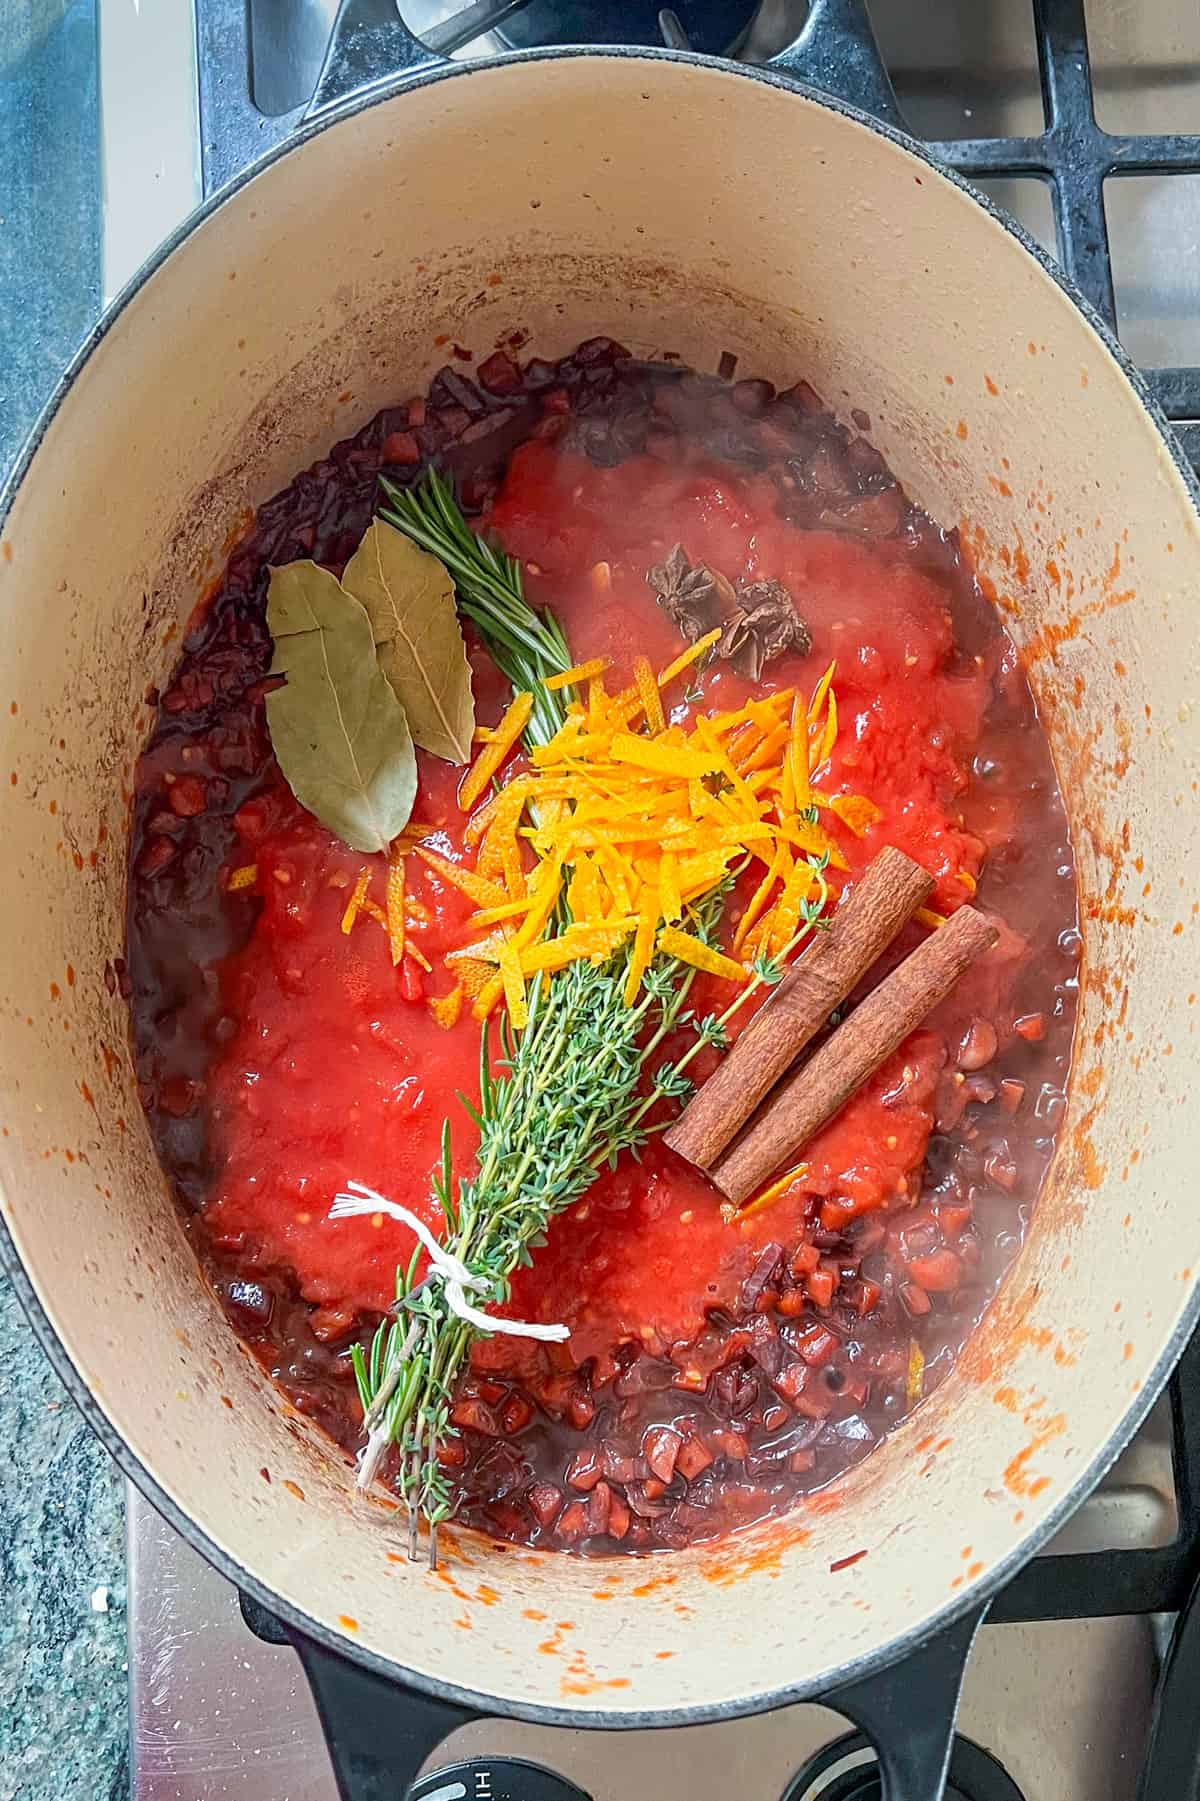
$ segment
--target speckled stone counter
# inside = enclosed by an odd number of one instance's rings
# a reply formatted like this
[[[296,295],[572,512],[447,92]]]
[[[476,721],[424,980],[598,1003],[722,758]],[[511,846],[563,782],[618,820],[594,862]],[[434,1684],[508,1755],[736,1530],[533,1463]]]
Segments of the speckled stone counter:
[[[129,1793],[124,1617],[125,1567],[120,1479],[54,1377],[7,1283],[0,1277],[0,1801],[124,1801]],[[95,0],[0,0],[0,477],[6,473],[49,390],[98,311],[100,297]]]
[[[6,1283],[0,1283],[0,1593],[0,1801],[126,1801],[129,1791],[124,1615],[125,1569],[120,1477],[63,1391],[29,1332],[22,1310]]]

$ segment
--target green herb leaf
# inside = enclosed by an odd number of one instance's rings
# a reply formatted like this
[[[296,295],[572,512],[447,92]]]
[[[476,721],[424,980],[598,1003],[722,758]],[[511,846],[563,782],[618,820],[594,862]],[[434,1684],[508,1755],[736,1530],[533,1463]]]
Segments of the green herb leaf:
[[[272,745],[284,777],[301,804],[351,848],[365,852],[384,852],[410,817],[416,790],[416,760],[404,711],[377,661],[369,618],[361,605],[331,574],[310,561],[302,561],[271,570],[266,624],[276,644],[271,673],[288,677],[285,686],[267,695],[266,706]]]
[[[344,570],[342,586],[361,603],[369,616],[380,665],[406,712],[414,743],[453,764],[470,760],[475,717],[470,668],[456,609],[454,581],[443,563],[386,522],[375,519]]]

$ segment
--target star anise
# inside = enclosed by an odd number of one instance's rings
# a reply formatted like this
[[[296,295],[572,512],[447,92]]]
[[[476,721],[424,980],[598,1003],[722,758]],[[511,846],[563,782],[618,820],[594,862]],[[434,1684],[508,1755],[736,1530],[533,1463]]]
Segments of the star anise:
[[[800,617],[786,588],[776,580],[762,580],[743,587],[736,596],[737,610],[728,621],[717,647],[717,655],[730,660],[737,672],[752,682],[757,682],[766,663],[790,649],[804,656],[811,648],[811,635],[805,623]]]
[[[694,642],[720,624],[726,608],[738,605],[736,592],[727,578],[703,564],[692,565],[681,544],[676,543],[663,564],[648,570],[646,578],[658,602],[670,616],[688,642]]]

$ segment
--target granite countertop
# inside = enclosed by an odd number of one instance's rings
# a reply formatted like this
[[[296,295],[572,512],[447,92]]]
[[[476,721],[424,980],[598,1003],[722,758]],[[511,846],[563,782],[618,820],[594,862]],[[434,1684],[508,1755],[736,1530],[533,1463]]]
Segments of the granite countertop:
[[[10,1288],[0,1276],[0,1767],[0,1801],[123,1801],[129,1795],[128,1722],[124,1619],[125,1567],[121,1479],[54,1377]],[[47,393],[100,307],[99,191],[95,0],[0,0],[0,477],[6,474]]]

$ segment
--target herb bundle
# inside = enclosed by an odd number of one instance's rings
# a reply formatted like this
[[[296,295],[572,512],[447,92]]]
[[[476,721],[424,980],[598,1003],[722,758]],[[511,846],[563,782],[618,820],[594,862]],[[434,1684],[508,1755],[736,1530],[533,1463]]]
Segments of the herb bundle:
[[[725,1047],[727,1023],[758,987],[778,980],[793,948],[817,926],[827,894],[823,858],[813,858],[814,893],[804,902],[794,937],[776,957],[759,957],[750,983],[721,1016],[697,1020],[686,1003],[697,970],[663,953],[648,964],[635,1006],[626,997],[628,945],[601,962],[575,962],[555,976],[537,975],[528,996],[527,1023],[518,1032],[507,1018],[500,1027],[501,1061],[493,1072],[487,1026],[482,1032],[479,1101],[463,1102],[479,1133],[475,1175],[454,1177],[448,1121],[436,1194],[445,1222],[444,1248],[488,1283],[490,1305],[506,1303],[514,1274],[544,1242],[549,1223],[582,1196],[601,1167],[638,1147],[669,1122],[653,1117],[659,1102],[685,1099],[692,1086],[686,1069],[702,1046]],[[360,1484],[369,1483],[389,1445],[398,1451],[397,1487],[409,1506],[411,1553],[422,1516],[431,1527],[430,1556],[436,1557],[436,1525],[453,1512],[453,1490],[439,1459],[439,1447],[453,1433],[449,1409],[478,1330],[455,1314],[440,1282],[416,1282],[419,1253],[397,1273],[396,1304],[369,1347],[352,1352],[368,1440],[359,1471]],[[444,482],[431,470],[418,490],[401,492],[386,486],[391,505],[383,517],[443,563],[455,580],[462,612],[474,622],[494,660],[514,685],[535,697],[525,736],[530,747],[548,743],[565,721],[565,693],[545,688],[546,680],[573,667],[565,638],[553,615],[535,613],[524,599],[519,564],[474,537]],[[712,943],[735,867],[690,909],[690,931],[705,944]],[[653,1061],[672,1032],[691,1026],[694,1041],[674,1062]]]

